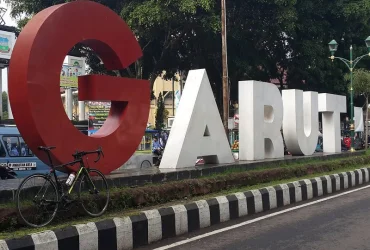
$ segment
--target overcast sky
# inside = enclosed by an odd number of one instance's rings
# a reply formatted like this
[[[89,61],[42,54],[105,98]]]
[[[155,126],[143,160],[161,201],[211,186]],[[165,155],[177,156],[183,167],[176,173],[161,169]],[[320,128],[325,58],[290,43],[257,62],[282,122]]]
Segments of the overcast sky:
[[[3,18],[5,22],[5,25],[10,26],[16,26],[16,20],[12,19],[10,16],[10,7],[9,7],[2,1],[0,1],[0,7],[4,7],[8,9],[4,17]],[[5,69],[3,69],[2,76],[2,89],[3,91],[7,91],[7,70]]]

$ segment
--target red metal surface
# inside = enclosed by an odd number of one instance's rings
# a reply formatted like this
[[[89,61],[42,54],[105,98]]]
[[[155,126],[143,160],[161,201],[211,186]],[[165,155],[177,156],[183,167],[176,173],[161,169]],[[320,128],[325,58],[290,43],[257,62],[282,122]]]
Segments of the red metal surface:
[[[96,166],[92,161],[96,156],[89,156],[90,166],[98,169],[106,174],[120,167],[135,151],[141,140],[146,127],[150,105],[150,90],[148,81],[104,76],[87,76],[79,77],[79,97],[85,100],[98,100],[105,101],[112,100],[111,110],[103,127],[95,134],[89,137],[78,131],[69,120],[64,109],[60,96],[60,73],[63,61],[69,50],[76,44],[81,42],[91,47],[102,59],[107,69],[111,70],[125,68],[142,56],[142,51],[136,39],[130,29],[118,15],[102,5],[88,1],[77,1],[54,6],[39,12],[25,27],[18,38],[12,54],[9,73],[9,96],[13,113],[17,126],[26,142],[34,153],[43,161],[47,162],[46,154],[36,148],[41,145],[50,145],[58,147],[52,151],[52,159],[58,164],[73,160],[72,153],[76,150],[94,150],[102,146],[105,156]]]

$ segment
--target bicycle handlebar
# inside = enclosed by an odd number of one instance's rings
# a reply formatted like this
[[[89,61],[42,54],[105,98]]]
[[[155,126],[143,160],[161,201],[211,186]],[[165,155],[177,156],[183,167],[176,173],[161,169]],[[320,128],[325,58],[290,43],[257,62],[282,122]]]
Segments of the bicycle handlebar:
[[[99,147],[98,151],[97,149],[98,154],[98,158],[94,161],[95,163],[99,161],[101,156],[101,154],[104,158],[104,154],[101,147]]]
[[[103,151],[101,147],[100,146],[97,150],[91,151],[83,151],[79,152],[77,151],[74,155],[73,153],[73,157],[78,158],[78,157],[82,157],[89,154],[93,154],[97,153],[98,155],[97,159],[93,161],[95,162],[95,163],[99,161],[101,156],[101,154],[104,158],[104,154]]]

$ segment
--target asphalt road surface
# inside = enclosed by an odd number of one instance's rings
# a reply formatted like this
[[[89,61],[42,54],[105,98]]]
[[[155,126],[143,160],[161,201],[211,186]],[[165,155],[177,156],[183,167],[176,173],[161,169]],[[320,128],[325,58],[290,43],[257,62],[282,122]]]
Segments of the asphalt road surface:
[[[140,249],[172,249],[176,250],[201,249],[225,249],[229,250],[262,249],[316,249],[329,250],[370,249],[370,186],[366,186],[362,190],[354,189],[348,191],[357,191],[333,198],[339,194],[334,194],[331,199],[316,203],[319,199],[310,201],[304,204],[308,206],[294,209],[302,203],[279,210],[274,210],[269,213],[263,213],[257,216],[239,219],[201,230],[196,233],[184,235],[184,236],[166,240]],[[209,236],[205,234],[213,233],[217,230],[225,230],[225,231]],[[275,215],[275,212],[288,211],[284,213]],[[230,230],[227,229],[233,226],[241,226]],[[194,241],[190,240],[194,237],[199,237]],[[171,246],[171,244],[182,244],[177,246]]]

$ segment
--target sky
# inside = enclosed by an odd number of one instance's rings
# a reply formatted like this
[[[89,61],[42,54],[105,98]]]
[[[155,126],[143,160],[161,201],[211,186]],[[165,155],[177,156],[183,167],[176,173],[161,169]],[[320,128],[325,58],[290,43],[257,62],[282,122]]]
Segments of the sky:
[[[8,9],[6,13],[3,18],[5,22],[5,25],[10,26],[17,26],[16,21],[10,17],[10,7],[6,5],[3,1],[0,1],[0,7],[3,7]],[[3,69],[2,72],[2,89],[3,91],[7,91],[7,69]]]

